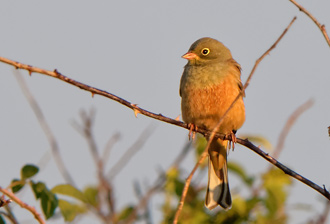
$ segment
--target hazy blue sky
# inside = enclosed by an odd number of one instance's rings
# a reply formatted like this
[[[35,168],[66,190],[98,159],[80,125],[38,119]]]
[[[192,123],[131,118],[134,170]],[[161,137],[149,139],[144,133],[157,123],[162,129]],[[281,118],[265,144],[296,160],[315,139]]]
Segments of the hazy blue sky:
[[[252,134],[265,136],[274,146],[283,126],[289,115],[300,105],[311,98],[315,100],[314,106],[300,117],[290,133],[279,160],[302,175],[320,185],[330,186],[330,141],[326,130],[330,123],[330,78],[329,69],[330,49],[316,25],[287,0],[219,1],[193,1],[189,0],[171,1],[59,1],[4,1],[0,8],[1,33],[0,38],[0,56],[50,70],[57,69],[63,74],[79,81],[115,94],[148,110],[174,118],[180,114],[179,81],[186,61],[181,57],[196,39],[207,36],[220,40],[230,49],[234,58],[243,66],[242,80],[245,81],[255,61],[278,37],[294,16],[299,17],[280,44],[260,64],[247,90],[245,99],[247,114],[245,125],[239,130],[238,134]],[[95,168],[85,140],[71,125],[73,120],[79,121],[79,110],[96,108],[97,114],[94,130],[99,148],[103,149],[109,137],[117,132],[121,132],[121,140],[112,150],[107,168],[113,165],[146,127],[152,124],[157,127],[147,143],[114,180],[118,208],[137,200],[133,192],[132,181],[136,180],[151,185],[157,176],[159,167],[167,169],[187,140],[187,130],[147,118],[141,115],[136,119],[132,111],[117,103],[99,96],[91,98],[91,94],[55,79],[37,74],[28,75],[27,71],[21,71],[32,93],[38,102],[59,144],[64,161],[79,186],[96,183]],[[0,186],[7,187],[13,177],[18,177],[20,169],[26,163],[38,163],[51,149],[14,76],[13,67],[0,63],[0,99],[2,103],[0,114],[1,157]],[[292,210],[292,223],[301,223],[323,211],[324,200],[318,193],[299,182],[294,180],[294,187],[290,192],[289,206],[299,203],[307,203],[314,206],[311,212]],[[270,164],[250,150],[238,145],[234,153],[230,153],[230,160],[242,163],[250,174],[260,174]],[[306,8],[330,30],[330,0],[309,1],[299,1]],[[54,161],[50,160],[37,178],[46,182],[50,187],[63,182]],[[186,160],[183,166],[187,172],[192,169],[193,163]],[[33,201],[29,191],[21,195],[24,201]],[[231,187],[235,187],[238,183],[234,176],[230,173]],[[161,196],[157,196],[152,206],[158,209]],[[23,213],[24,220],[33,220],[32,215]],[[15,211],[21,214],[22,209],[16,206]],[[157,211],[153,219],[160,221]]]

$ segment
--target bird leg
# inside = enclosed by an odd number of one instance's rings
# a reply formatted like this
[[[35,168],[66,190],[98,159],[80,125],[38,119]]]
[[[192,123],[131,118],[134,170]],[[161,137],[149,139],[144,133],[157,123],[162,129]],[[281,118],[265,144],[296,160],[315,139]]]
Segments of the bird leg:
[[[189,134],[188,135],[190,141],[190,139],[194,140],[197,129],[198,130],[197,126],[191,123],[189,123],[188,126],[189,130]]]
[[[233,148],[232,149],[234,152],[235,144],[237,141],[236,135],[234,134],[236,134],[236,130],[232,130],[229,135],[231,136],[230,144],[229,145],[229,149]]]

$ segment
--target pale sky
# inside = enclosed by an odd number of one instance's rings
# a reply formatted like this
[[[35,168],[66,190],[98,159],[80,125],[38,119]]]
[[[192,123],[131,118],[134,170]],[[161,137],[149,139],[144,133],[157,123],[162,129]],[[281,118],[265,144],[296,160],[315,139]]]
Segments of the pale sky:
[[[180,114],[179,81],[186,61],[181,57],[195,40],[207,36],[223,42],[231,51],[233,56],[242,66],[242,81],[246,80],[255,62],[274,42],[293,18],[297,15],[297,20],[278,46],[261,62],[246,92],[246,122],[237,134],[263,135],[275,146],[280,132],[291,113],[300,105],[312,98],[316,104],[299,118],[289,134],[279,161],[319,185],[330,187],[330,140],[326,129],[330,124],[330,78],[329,69],[330,49],[316,25],[288,1],[266,1],[262,0],[242,1],[193,1],[189,0],[171,1],[60,1],[4,1],[0,8],[1,33],[0,38],[0,56],[49,70],[58,69],[62,74],[81,82],[117,95],[150,111],[174,118]],[[138,152],[114,180],[117,208],[137,202],[133,189],[134,180],[149,186],[156,180],[159,168],[166,170],[176,157],[187,140],[187,130],[139,115],[135,118],[133,111],[115,102],[100,96],[92,98],[91,94],[61,81],[37,73],[29,77],[27,71],[20,71],[42,110],[59,144],[62,156],[77,184],[80,188],[96,183],[96,170],[85,140],[72,126],[73,120],[79,121],[79,110],[96,109],[95,135],[99,149],[103,150],[108,139],[118,131],[122,136],[111,152],[107,167],[110,168],[139,136],[142,131],[151,124],[157,127],[142,150]],[[14,76],[13,67],[0,62],[0,98],[2,105],[0,113],[1,187],[7,187],[13,178],[19,177],[20,168],[27,163],[37,164],[50,151],[50,147]],[[307,219],[314,218],[323,211],[325,199],[320,194],[294,179],[294,186],[291,190],[288,206],[304,203],[313,206],[312,211],[290,209],[290,223],[305,223]],[[258,175],[268,167],[269,163],[245,147],[237,145],[234,153],[230,153],[229,160],[241,163],[250,175]],[[330,31],[330,0],[312,1],[298,1]],[[52,159],[43,166],[36,180],[45,181],[50,188],[64,181]],[[154,222],[158,223],[160,218],[159,208],[162,198],[160,194],[152,200]],[[33,217],[14,205],[19,220],[33,223]],[[190,172],[194,164],[191,156],[181,164],[186,173]],[[20,197],[27,202],[34,201],[30,191],[25,191]],[[232,188],[239,184],[233,173],[229,174]],[[89,223],[90,219],[85,219],[82,223]]]

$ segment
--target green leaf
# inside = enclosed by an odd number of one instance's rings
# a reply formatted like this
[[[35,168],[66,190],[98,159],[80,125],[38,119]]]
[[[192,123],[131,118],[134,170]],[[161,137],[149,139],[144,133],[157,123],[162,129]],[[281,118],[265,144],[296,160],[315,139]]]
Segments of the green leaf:
[[[25,181],[22,181],[18,179],[13,179],[11,183],[11,188],[13,192],[14,193],[15,193],[21,190],[25,185]]]
[[[24,166],[21,170],[21,178],[24,180],[30,178],[36,174],[38,173],[39,169],[39,168],[31,164],[28,164]]]
[[[58,201],[55,194],[54,194],[46,188],[45,188],[43,192],[41,194],[41,206],[44,214],[46,218],[47,219],[48,219],[54,215],[55,209],[56,209],[58,205]]]
[[[88,188],[84,189],[83,193],[88,203],[95,207],[97,207],[99,203],[98,200],[98,189],[95,187],[86,187]]]
[[[33,181],[30,182],[31,186],[36,198],[41,200],[41,206],[46,219],[48,219],[54,215],[55,209],[56,209],[58,205],[58,201],[55,194],[50,191],[43,182],[34,183]]]
[[[132,205],[126,207],[119,213],[118,220],[119,221],[124,220],[129,217],[133,210],[134,210],[134,206],[130,206]]]
[[[33,191],[35,195],[36,199],[42,198],[41,197],[43,192],[46,187],[44,183],[40,182],[34,183],[36,182],[31,181],[30,184]]]
[[[65,221],[69,222],[73,221],[76,217],[77,215],[85,213],[87,210],[83,207],[76,204],[73,204],[67,201],[59,199],[58,204],[59,207],[62,215],[63,216]]]
[[[84,194],[79,190],[71,185],[67,184],[62,184],[64,185],[58,185],[56,186],[51,190],[53,193],[60,194],[72,197],[77,199],[83,202],[87,202],[88,201]]]

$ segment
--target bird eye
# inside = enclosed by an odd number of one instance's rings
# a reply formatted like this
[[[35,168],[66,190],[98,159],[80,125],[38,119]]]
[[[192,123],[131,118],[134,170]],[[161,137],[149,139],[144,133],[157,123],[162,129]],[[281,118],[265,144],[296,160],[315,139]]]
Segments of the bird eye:
[[[204,56],[208,55],[210,52],[209,48],[203,48],[201,52]]]

